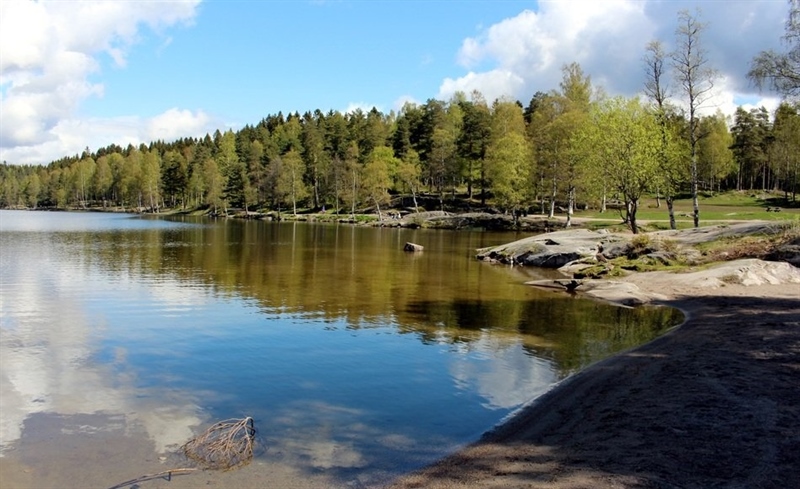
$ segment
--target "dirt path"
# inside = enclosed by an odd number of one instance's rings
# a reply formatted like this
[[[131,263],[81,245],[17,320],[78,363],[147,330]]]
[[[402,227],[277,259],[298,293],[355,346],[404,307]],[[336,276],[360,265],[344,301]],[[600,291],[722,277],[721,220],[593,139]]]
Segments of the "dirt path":
[[[631,487],[654,488],[794,488],[800,479],[800,283],[750,286],[695,287],[670,277],[641,274],[632,279],[644,289],[667,298],[661,302],[687,311],[689,320],[677,330],[649,344],[600,363],[571,378],[479,442],[426,469],[395,482],[390,488],[608,488]]]

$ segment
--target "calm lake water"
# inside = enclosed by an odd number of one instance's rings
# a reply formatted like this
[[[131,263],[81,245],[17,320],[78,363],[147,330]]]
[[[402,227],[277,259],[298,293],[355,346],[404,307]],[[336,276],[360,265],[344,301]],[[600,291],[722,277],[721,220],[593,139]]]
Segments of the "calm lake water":
[[[345,484],[391,475],[419,467],[472,440],[561,379],[595,361],[654,338],[680,319],[674,310],[651,308],[627,309],[524,286],[524,281],[548,276],[539,272],[491,265],[474,260],[474,249],[514,241],[522,234],[383,229],[335,225],[144,217],[120,214],[0,211],[0,407],[0,455],[23,456],[26,437],[46,437],[53,444],[69,434],[64,421],[97,414],[124,434],[143,433],[158,453],[168,453],[215,421],[233,417],[254,416],[262,448],[256,459],[283,464],[302,473],[325,473]],[[49,416],[63,423],[50,434],[33,433]],[[425,245],[424,253],[411,254],[401,251],[406,240]],[[104,429],[97,421],[72,425]]]

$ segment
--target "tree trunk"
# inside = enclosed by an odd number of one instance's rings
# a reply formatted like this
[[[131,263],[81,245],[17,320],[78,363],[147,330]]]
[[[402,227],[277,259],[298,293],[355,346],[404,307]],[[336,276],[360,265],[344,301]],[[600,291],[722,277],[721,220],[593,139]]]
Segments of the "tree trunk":
[[[699,212],[698,185],[697,155],[693,144],[692,150],[691,169],[691,185],[693,209],[693,223],[695,228],[699,227]]]
[[[468,197],[470,201],[473,199],[473,191],[472,170],[472,163],[471,159],[468,165],[467,183],[468,187]]]
[[[575,190],[575,186],[570,186],[568,193],[568,200],[567,215],[566,226],[567,228],[571,227],[572,221],[572,217],[574,212]]]
[[[675,217],[674,212],[674,197],[670,195],[665,197],[667,204],[670,225],[670,229],[674,230],[677,229]]]
[[[354,171],[353,175],[352,194],[351,216],[354,221],[355,221],[355,217],[356,197],[356,176]]]
[[[554,218],[555,210],[555,206],[557,194],[557,180],[555,174],[554,174],[552,182],[552,187],[550,203],[550,208],[548,218],[550,219]]]
[[[628,220],[630,228],[633,234],[639,234],[638,225],[636,220],[636,216],[638,208],[638,199],[632,199],[627,203],[628,213]]]
[[[485,171],[483,163],[481,166],[481,205],[485,207],[486,199],[486,187],[485,182],[486,184]]]
[[[315,155],[314,160],[314,165],[313,169],[312,178],[314,193],[314,205],[315,209],[320,208],[319,185],[319,179],[317,169],[317,159]]]

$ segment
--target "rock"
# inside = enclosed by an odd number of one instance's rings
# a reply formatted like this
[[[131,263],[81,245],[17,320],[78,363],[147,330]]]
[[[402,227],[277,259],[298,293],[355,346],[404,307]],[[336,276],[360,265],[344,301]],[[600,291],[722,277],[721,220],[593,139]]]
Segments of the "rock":
[[[561,252],[545,252],[541,253],[527,252],[515,258],[515,263],[526,266],[532,266],[544,268],[560,268],[567,264],[583,257],[584,255],[577,251],[565,251]]]
[[[656,265],[669,266],[676,260],[676,256],[672,253],[664,251],[657,251],[645,255],[642,259],[644,263],[652,265]]]
[[[730,237],[737,237],[753,235],[775,235],[784,232],[784,226],[770,221],[750,221],[741,223],[725,224],[678,230],[673,230],[659,231],[648,233],[652,238],[670,239],[682,244],[695,244],[707,242]]]
[[[442,211],[428,211],[419,213],[409,212],[397,221],[399,227],[414,228],[449,229],[515,230],[538,232],[548,232],[556,224],[545,218],[537,217],[521,217],[515,220],[513,216],[490,212],[466,212],[454,214]]]
[[[742,259],[720,264],[706,270],[683,275],[684,283],[694,286],[719,287],[729,284],[740,284],[746,286],[752,286],[766,284],[800,284],[800,270],[787,263],[780,263],[764,261],[757,259]]]
[[[579,288],[578,291],[597,299],[627,306],[635,306],[649,303],[655,299],[661,299],[665,298],[656,294],[647,294],[643,292],[635,284],[618,281],[604,280],[583,280],[578,283]],[[565,290],[566,286],[559,281],[545,280],[529,281],[525,284],[541,288]]]
[[[772,261],[780,261],[789,263],[796,267],[800,268],[800,239],[796,239],[780,246],[767,256],[766,259]]]
[[[588,295],[598,299],[627,306],[635,306],[649,303],[654,300],[662,300],[667,297],[656,294],[648,294],[644,292],[635,284],[619,281],[613,281],[599,280],[592,282],[593,287],[587,291]]]
[[[422,252],[425,248],[421,245],[409,242],[406,242],[403,249],[407,252]]]
[[[586,258],[593,258],[596,254],[601,241],[607,245],[613,244],[619,241],[625,243],[631,238],[607,233],[600,233],[585,229],[571,229],[573,230],[558,231],[529,237],[501,246],[478,250],[477,258],[481,260],[495,260],[506,263],[547,268],[559,268],[573,261]]]
[[[604,242],[602,246],[602,253],[605,258],[609,260],[617,258],[623,256],[627,256],[629,251],[629,240],[618,240],[620,241]]]

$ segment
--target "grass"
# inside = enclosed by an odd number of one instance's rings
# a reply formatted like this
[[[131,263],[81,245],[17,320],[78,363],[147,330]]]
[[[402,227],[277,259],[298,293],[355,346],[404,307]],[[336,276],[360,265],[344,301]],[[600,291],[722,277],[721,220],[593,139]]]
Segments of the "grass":
[[[786,207],[782,194],[763,192],[758,193],[730,191],[729,192],[700,196],[699,201],[701,225],[710,224],[714,221],[763,220],[774,221],[785,221],[800,217],[800,207]],[[669,218],[666,202],[662,199],[660,207],[656,207],[656,200],[653,195],[641,200],[636,219],[646,226],[661,221],[668,223],[663,229],[667,229]],[[691,197],[675,200],[674,207],[677,228],[693,226],[693,206]],[[618,210],[609,210],[603,214],[597,210],[577,212],[576,217],[599,219],[601,222],[592,227],[605,227],[618,224],[621,219]],[[781,208],[780,212],[767,211],[777,207]]]
[[[643,234],[632,236],[624,255],[611,259],[606,263],[597,263],[581,270],[575,274],[575,278],[618,277],[630,271],[641,272],[665,270],[676,271],[687,269],[702,269],[715,263],[745,258],[753,258],[766,259],[784,244],[800,242],[800,216],[795,215],[792,219],[775,224],[774,232],[768,232],[764,234],[728,237],[692,245],[681,245],[675,240]]]

